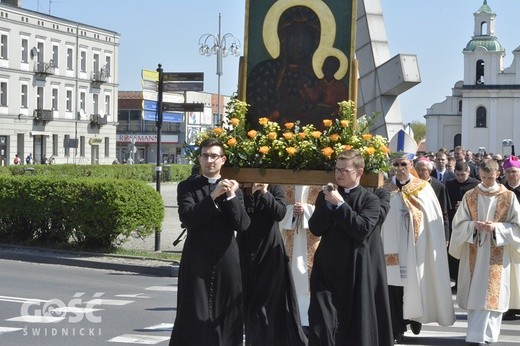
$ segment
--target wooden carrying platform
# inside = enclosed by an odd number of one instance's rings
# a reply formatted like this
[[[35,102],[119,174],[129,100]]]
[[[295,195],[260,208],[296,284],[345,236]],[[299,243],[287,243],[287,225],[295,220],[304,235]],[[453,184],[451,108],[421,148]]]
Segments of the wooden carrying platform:
[[[330,182],[335,183],[334,173],[330,171],[306,170],[274,169],[244,168],[237,169],[230,167],[221,167],[221,177],[231,179],[244,183],[250,183],[254,182],[261,183],[278,184],[301,185],[324,185]],[[383,173],[365,173],[361,179],[361,185],[365,187],[379,187],[383,185],[384,179]]]

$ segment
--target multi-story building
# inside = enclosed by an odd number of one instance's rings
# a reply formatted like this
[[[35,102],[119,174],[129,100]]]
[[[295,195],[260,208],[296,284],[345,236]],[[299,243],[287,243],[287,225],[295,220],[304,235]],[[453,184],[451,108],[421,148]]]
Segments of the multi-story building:
[[[452,89],[452,94],[442,102],[432,105],[425,114],[427,133],[427,151],[435,151],[442,147],[451,149],[458,145],[474,152],[481,152],[511,154],[511,144],[520,143],[520,47],[513,50],[513,61],[509,67],[504,66],[505,49],[498,40],[496,33],[496,15],[485,0],[483,4],[474,14],[474,34],[462,51],[464,58],[464,73],[463,80],[457,81]]]
[[[111,163],[116,156],[116,132],[118,108],[118,56],[120,35],[116,32],[21,8],[17,0],[2,1],[0,5],[0,165],[12,164],[16,153],[24,160],[31,152],[35,163],[41,163],[47,159],[57,163]]]
[[[219,114],[224,113],[224,107],[230,101],[230,97],[221,95],[221,112],[218,111],[218,95],[202,92],[187,91],[183,93],[163,93],[163,102],[180,103],[199,103],[204,105],[204,112],[184,112],[176,114],[170,114],[164,113],[164,121],[161,128],[161,137],[160,158],[162,163],[185,163],[184,155],[186,146],[191,146],[195,144],[196,135],[200,132],[210,129],[216,125],[220,125],[223,119]],[[117,151],[116,156],[120,162],[126,162],[130,156],[134,163],[157,163],[157,126],[155,120],[147,120],[143,115],[143,91],[119,91],[117,138]]]

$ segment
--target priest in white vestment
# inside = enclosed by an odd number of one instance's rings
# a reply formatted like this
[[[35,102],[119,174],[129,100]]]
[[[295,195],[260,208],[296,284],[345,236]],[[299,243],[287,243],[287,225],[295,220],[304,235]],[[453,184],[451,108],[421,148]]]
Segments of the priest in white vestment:
[[[499,172],[498,162],[491,160],[485,160],[479,164],[479,172],[482,183],[466,193],[454,217],[452,225],[453,230],[450,243],[449,252],[453,257],[460,259],[459,266],[457,298],[459,306],[468,311],[468,325],[466,341],[474,343],[497,342],[499,338],[502,314],[509,309],[511,297],[519,297],[519,283],[511,280],[511,272],[518,269],[520,261],[520,205],[513,192],[496,182]]]
[[[391,192],[390,209],[382,228],[382,234],[387,270],[394,339],[400,343],[407,328],[405,324],[410,324],[414,334],[419,334],[422,323],[436,322],[444,327],[455,323],[455,316],[451,292],[446,243],[442,210],[435,194],[429,183],[411,174],[413,166],[412,157],[403,154],[397,156],[391,161],[396,175],[385,182],[384,186]]]

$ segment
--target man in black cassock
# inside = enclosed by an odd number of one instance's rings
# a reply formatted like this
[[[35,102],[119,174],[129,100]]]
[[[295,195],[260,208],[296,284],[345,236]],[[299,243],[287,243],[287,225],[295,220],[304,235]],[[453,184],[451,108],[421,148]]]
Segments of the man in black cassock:
[[[307,339],[302,330],[294,286],[290,272],[288,261],[278,224],[284,217],[287,211],[283,186],[255,183],[251,184],[244,184],[244,202],[248,213],[251,219],[251,224],[247,231],[238,234],[237,239],[239,247],[244,293],[246,346],[263,346],[267,345],[294,346],[307,345]]]
[[[377,323],[375,300],[370,278],[371,262],[367,238],[377,226],[380,215],[380,203],[377,197],[358,184],[364,169],[364,160],[357,150],[349,150],[338,154],[335,170],[336,185],[329,183],[318,196],[315,205],[315,210],[309,221],[309,228],[313,234],[322,237],[315,255],[310,281],[311,296],[309,311],[310,332],[309,345],[364,345],[371,346],[379,344],[378,333],[373,330]]]
[[[226,159],[223,145],[213,137],[203,141],[200,146],[201,152],[199,159],[201,176],[193,177],[179,183],[177,200],[180,220],[187,229],[187,235],[179,270],[176,320],[173,328],[170,345],[188,346],[206,346],[221,345],[238,346],[243,344],[243,308],[242,281],[239,260],[239,252],[234,233],[247,230],[251,222],[244,207],[243,196],[236,181],[221,178],[220,170]]]
[[[390,345],[394,345],[393,331],[392,327],[387,278],[386,266],[383,243],[381,236],[381,228],[390,209],[390,193],[388,189],[382,188],[378,188],[373,192],[380,199],[380,211],[378,224],[375,229],[367,238],[368,245],[370,253],[371,265],[370,274],[371,272],[371,281],[374,293],[376,307],[377,323],[377,330],[374,330],[378,336],[379,346]]]
[[[463,161],[458,161],[455,165],[455,172],[456,178],[446,182],[446,188],[451,202],[451,206],[448,210],[450,237],[451,239],[451,223],[461,201],[465,193],[477,186],[480,182],[478,179],[470,177],[470,168],[467,162]],[[448,260],[450,277],[456,284],[458,277],[459,260],[448,254]],[[452,289],[455,290],[456,286]]]

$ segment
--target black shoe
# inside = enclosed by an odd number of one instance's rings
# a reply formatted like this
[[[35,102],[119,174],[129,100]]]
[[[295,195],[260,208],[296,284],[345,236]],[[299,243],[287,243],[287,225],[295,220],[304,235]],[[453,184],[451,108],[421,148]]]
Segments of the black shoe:
[[[510,310],[506,311],[508,312],[503,313],[502,320],[510,321],[512,320],[516,320],[516,317],[514,312]]]
[[[395,344],[401,344],[404,340],[404,333],[398,333],[396,334],[395,334],[394,338]]]
[[[410,325],[412,332],[416,335],[418,335],[420,332],[422,328],[422,324],[418,322],[414,321],[410,321]]]

